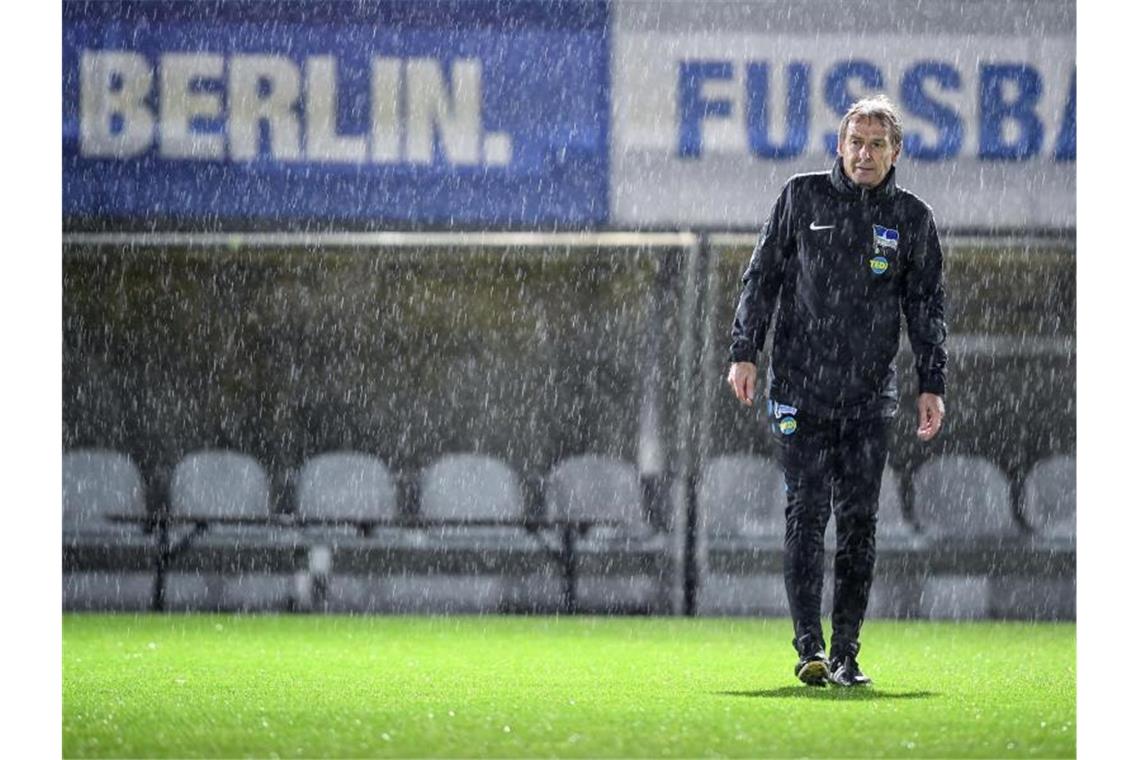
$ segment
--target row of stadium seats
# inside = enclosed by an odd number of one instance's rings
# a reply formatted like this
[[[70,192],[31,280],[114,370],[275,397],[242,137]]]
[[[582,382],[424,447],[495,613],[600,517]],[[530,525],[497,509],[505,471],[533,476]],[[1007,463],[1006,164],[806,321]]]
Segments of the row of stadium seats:
[[[326,520],[390,520],[412,516],[439,519],[486,519],[522,522],[527,519],[526,503],[519,477],[509,466],[496,458],[472,454],[446,455],[419,474],[417,506],[413,511],[400,504],[395,478],[380,459],[356,451],[321,454],[307,461],[297,475],[293,515]],[[269,480],[260,463],[247,455],[231,451],[211,450],[190,453],[175,467],[168,492],[171,515],[206,520],[225,518],[266,518],[273,514]],[[552,469],[544,481],[546,513],[552,517],[594,519],[620,523],[624,533],[648,534],[653,531],[642,508],[641,485],[634,465],[615,459],[587,454],[565,460]],[[65,453],[63,471],[64,531],[66,535],[90,530],[114,536],[124,531],[106,519],[114,514],[143,516],[146,512],[144,483],[136,466],[124,454],[103,450],[81,450]]]
[[[1055,456],[1037,463],[1025,478],[1018,510],[1014,509],[1010,482],[999,468],[983,458],[964,456],[941,456],[922,464],[912,477],[913,520],[905,517],[899,478],[889,466],[885,469],[880,493],[878,535],[885,540],[906,540],[922,535],[932,539],[1036,536],[1064,541],[1075,538],[1075,459],[1070,456]],[[711,537],[739,535],[782,539],[784,530],[784,481],[777,464],[762,458],[747,456],[725,456],[714,459],[704,468],[698,490],[698,504]]]
[[[879,531],[884,538],[922,533],[934,537],[1018,536],[1026,532],[1065,540],[1075,537],[1075,458],[1057,455],[1034,465],[1024,481],[1019,511],[1014,511],[1009,480],[994,464],[977,457],[945,456],[928,461],[915,472],[912,485],[914,520],[905,517],[898,477],[889,466],[884,473],[880,498]],[[759,457],[730,455],[712,459],[701,471],[697,500],[709,536],[783,536],[783,477],[775,463]],[[400,506],[395,479],[381,460],[357,451],[322,454],[306,462],[297,476],[295,511],[298,516],[331,519],[393,519],[408,512]],[[420,473],[417,515],[432,518],[526,519],[526,504],[518,476],[505,462],[484,455],[456,454],[443,457]],[[269,482],[263,468],[252,457],[232,451],[199,451],[186,456],[173,471],[169,499],[172,514],[195,518],[265,517],[273,513]],[[555,466],[544,481],[545,508],[550,516],[611,520],[622,524],[626,531],[650,532],[635,466],[617,459],[588,455],[571,458]],[[124,527],[105,521],[110,513],[145,514],[144,482],[136,466],[124,454],[103,450],[82,450],[65,453],[63,471],[64,530],[66,534],[89,531],[113,536],[124,534]]]
[[[558,542],[522,526],[528,517],[522,486],[515,472],[500,460],[472,454],[446,455],[420,473],[415,508],[400,504],[395,478],[379,459],[359,452],[333,452],[312,458],[297,473],[291,514],[319,525],[274,525],[269,480],[259,462],[241,453],[213,450],[190,453],[174,468],[167,497],[171,517],[206,522],[210,528],[191,545],[200,558],[223,551],[283,555],[280,550],[305,549],[315,571],[293,579],[301,588],[289,588],[286,578],[254,573],[171,572],[166,588],[168,609],[199,606],[251,608],[306,596],[304,585],[329,574],[323,596],[332,609],[438,609],[469,611],[503,607],[558,610],[562,600],[562,579],[549,568]],[[561,462],[544,481],[545,514],[551,518],[605,521],[576,542],[576,552],[584,568],[606,566],[608,578],[583,578],[578,585],[579,607],[647,611],[663,606],[664,586],[654,568],[665,556],[667,536],[655,532],[644,514],[640,479],[632,464],[597,456],[580,456]],[[154,540],[140,525],[113,520],[112,515],[145,515],[144,485],[135,465],[120,453],[98,450],[69,451],[64,460],[64,545],[71,550],[111,545],[151,552]],[[65,607],[122,607],[123,579],[89,573],[71,573],[65,580]],[[351,573],[331,573],[344,557],[380,549],[417,553],[426,569],[441,568],[451,577],[439,578],[440,572],[411,573],[406,567],[358,567]],[[529,578],[483,578],[446,559],[445,553],[505,557],[512,566],[534,565]],[[446,525],[423,528],[380,526],[363,535],[351,521],[417,518],[441,521],[486,520],[503,523],[489,526]],[[136,589],[134,605],[148,593]],[[621,556],[631,557],[630,563],[613,562]],[[255,524],[232,524],[235,519]]]
[[[1023,523],[1037,536],[1071,544],[1074,532],[1073,459],[1061,456],[1037,464],[1023,484],[1020,522],[1014,518],[1008,481],[992,464],[978,458],[945,457],[926,463],[914,475],[912,493],[917,526],[904,517],[898,477],[887,468],[880,503],[880,544],[922,547],[922,542],[1027,536]],[[508,607],[557,609],[559,579],[548,571],[531,572],[525,577],[445,577],[390,568],[376,573],[334,573],[324,591],[331,608],[472,611]],[[579,549],[608,567],[616,554],[631,553],[664,557],[668,545],[645,518],[637,472],[632,464],[597,456],[581,456],[561,462],[546,476],[542,491],[548,516],[610,520],[617,526],[593,529]],[[213,525],[198,543],[205,549],[276,546],[306,547],[320,579],[334,561],[313,548],[334,552],[377,543],[416,548],[428,554],[460,545],[475,550],[508,550],[520,555],[547,551],[539,537],[520,528],[383,529],[366,537],[349,527],[312,526],[301,530],[264,525]],[[104,449],[67,452],[64,461],[64,546],[107,545],[149,551],[154,541],[139,526],[108,520],[109,514],[145,513],[143,478],[128,457]],[[714,459],[703,469],[696,496],[710,551],[765,544],[778,547],[783,535],[783,486],[778,467],[762,458],[731,456]],[[293,509],[298,516],[345,520],[390,518],[413,513],[399,503],[394,477],[380,460],[357,451],[319,455],[304,464],[296,479]],[[433,518],[525,520],[526,508],[518,477],[504,462],[488,457],[459,453],[443,457],[419,474],[416,515]],[[175,468],[169,490],[170,513],[193,519],[266,518],[271,514],[271,489],[263,468],[250,457],[231,451],[201,451],[189,455]],[[270,573],[194,572],[172,572],[168,589],[169,608],[281,607],[305,598],[314,573],[286,576]],[[65,607],[113,608],[147,606],[152,576],[140,571],[131,579],[111,568],[65,576]],[[734,577],[710,571],[702,581],[698,607],[703,612],[784,612],[782,584],[773,579]],[[655,570],[635,567],[626,576],[582,578],[580,595],[601,608],[661,609],[664,585]],[[963,613],[958,597],[977,607],[976,577],[949,590],[950,601],[925,605],[933,617],[943,610],[953,617],[992,614],[994,606],[986,600],[980,613]],[[941,578],[929,578],[917,601],[894,612],[907,615],[931,598]],[[768,601],[749,600],[768,583]]]

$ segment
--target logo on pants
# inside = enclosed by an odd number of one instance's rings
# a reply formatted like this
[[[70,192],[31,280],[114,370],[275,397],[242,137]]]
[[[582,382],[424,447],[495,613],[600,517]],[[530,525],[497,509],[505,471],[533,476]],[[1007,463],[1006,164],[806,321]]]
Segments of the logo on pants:
[[[769,413],[772,417],[777,418],[776,427],[783,435],[788,436],[793,434],[797,428],[797,423],[795,416],[798,411],[796,407],[780,403],[773,400],[769,399],[768,405]]]

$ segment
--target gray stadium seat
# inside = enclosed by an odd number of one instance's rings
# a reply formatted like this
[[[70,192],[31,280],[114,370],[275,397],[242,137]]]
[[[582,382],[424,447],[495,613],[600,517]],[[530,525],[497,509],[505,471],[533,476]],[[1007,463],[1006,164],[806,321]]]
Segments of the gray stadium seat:
[[[525,504],[518,478],[512,469],[502,461],[491,457],[473,454],[453,454],[442,457],[423,471],[420,476],[420,513],[423,517],[449,519],[485,518],[523,521],[525,517]]]
[[[579,607],[586,611],[612,612],[619,611],[662,611],[668,608],[668,591],[660,576],[666,563],[667,536],[655,533],[641,507],[641,486],[636,468],[631,464],[615,458],[596,455],[581,455],[568,458],[557,464],[546,477],[544,490],[547,515],[553,518],[606,520],[615,522],[611,527],[593,527],[578,543],[581,570],[578,585]]]
[[[1074,541],[1076,536],[1076,464],[1074,456],[1054,456],[1035,464],[1025,479],[1022,501],[1022,514],[1037,534],[1044,538],[1065,541]]]
[[[373,456],[357,452],[329,452],[309,459],[298,474],[296,494],[298,514],[302,516],[329,519],[359,519],[394,518],[398,514],[397,491],[395,482],[383,462]]]
[[[139,525],[111,521],[108,515],[119,514],[142,516],[146,515],[145,490],[140,473],[129,457],[117,452],[101,449],[81,449],[64,453],[62,464],[62,488],[63,504],[62,537],[64,548],[89,557],[98,564],[107,563],[108,567],[89,570],[69,570],[63,574],[63,606],[64,610],[117,611],[147,609],[151,602],[154,576],[152,571],[124,570],[109,566],[116,563],[114,557],[128,552],[139,566],[151,562],[156,541]]]
[[[296,514],[303,519],[342,520],[394,519],[399,516],[398,493],[396,483],[386,465],[374,455],[352,451],[326,452],[310,458],[299,471],[296,483]],[[336,612],[367,611],[356,598],[360,595],[350,589],[359,579],[337,573],[337,565],[345,561],[347,553],[379,546],[399,545],[404,535],[402,529],[394,527],[375,527],[366,538],[353,524],[340,525],[309,525],[300,529],[299,534],[309,553],[308,567],[298,571],[296,602],[300,609],[318,608]]]
[[[419,515],[430,519],[480,519],[517,521],[519,526],[493,526],[432,528],[424,531],[426,551],[470,550],[506,557],[508,567],[512,557],[536,556],[548,562],[546,572],[519,574],[509,571],[496,577],[460,576],[416,576],[394,584],[405,592],[395,601],[400,608],[407,608],[416,597],[434,608],[458,612],[492,612],[502,610],[555,609],[560,597],[556,570],[542,540],[521,526],[526,517],[526,504],[517,475],[507,464],[493,457],[465,453],[445,455],[421,472]]]
[[[188,454],[175,468],[170,487],[171,512],[176,515],[206,519],[218,517],[267,517],[270,512],[270,492],[268,479],[262,467],[254,458],[237,452],[221,450],[205,450]]]
[[[292,575],[261,569],[276,563],[269,556],[288,556],[298,543],[296,530],[269,525],[212,523],[204,533],[194,539],[184,556],[175,559],[166,582],[166,605],[168,610],[228,610],[251,611],[282,610],[291,606]],[[208,521],[218,518],[269,518],[272,514],[269,480],[260,464],[248,455],[233,451],[208,449],[187,454],[176,467],[171,480],[169,497],[172,516]],[[177,527],[170,532],[175,541],[187,534],[187,527]],[[206,557],[226,568],[202,566]],[[247,564],[260,569],[245,570]]]
[[[973,547],[979,544],[1018,540],[1024,536],[1014,517],[1008,479],[994,464],[980,457],[945,455],[924,463],[916,472],[913,479],[913,500],[916,517],[923,532],[931,541],[931,545],[960,545]],[[960,574],[949,574],[929,577],[924,582],[919,605],[920,614],[926,617],[948,619],[977,619],[991,616],[991,582],[983,573],[964,571]]]
[[[304,519],[345,520],[345,525],[314,525],[303,527],[303,535],[310,544],[319,540],[351,547],[366,543],[356,527],[348,523],[355,520],[393,520],[399,516],[398,492],[395,480],[384,463],[374,456],[359,452],[341,451],[321,454],[309,459],[298,473],[295,498],[297,516]],[[370,542],[400,542],[404,529],[391,527],[375,527],[371,533]]]
[[[502,461],[491,457],[472,454],[450,454],[441,458],[421,472],[419,480],[419,516],[429,519],[452,520],[498,520],[518,522],[517,526],[452,526],[428,529],[423,532],[429,540],[449,542],[455,546],[477,545],[481,542],[490,550],[500,550],[516,545],[520,550],[533,551],[541,548],[542,543],[522,526],[526,518],[526,507],[520,483],[514,471]]]
[[[746,455],[728,455],[711,459],[702,470],[697,491],[697,506],[703,516],[706,534],[710,539],[747,537],[773,540],[783,544],[785,495],[783,476],[777,464],[763,458]]]
[[[776,552],[783,546],[785,494],[783,476],[777,464],[766,459],[749,455],[726,455],[709,460],[702,469],[697,488],[698,524],[703,525],[706,547],[705,554],[746,552],[757,547]],[[730,573],[706,571],[702,573],[697,600],[698,614],[729,615],[783,615],[788,613],[782,573]]]
[[[641,507],[641,489],[636,468],[630,463],[615,458],[596,455],[582,455],[569,458],[556,465],[546,477],[545,494],[548,513],[553,517],[591,519],[616,521],[624,532],[647,533],[652,531]]]
[[[919,467],[913,478],[913,504],[920,529],[932,537],[940,539],[974,541],[982,539],[1020,538],[1024,534],[1015,519],[1011,501],[1009,481],[999,468],[984,458],[970,456],[948,455],[935,458]]]
[[[144,537],[141,527],[125,523],[114,522],[107,518],[115,513],[145,516],[146,512],[144,485],[138,469],[127,455],[107,450],[88,449],[66,452],[63,458],[63,527],[65,539],[93,535],[105,536],[109,540],[134,540]]]

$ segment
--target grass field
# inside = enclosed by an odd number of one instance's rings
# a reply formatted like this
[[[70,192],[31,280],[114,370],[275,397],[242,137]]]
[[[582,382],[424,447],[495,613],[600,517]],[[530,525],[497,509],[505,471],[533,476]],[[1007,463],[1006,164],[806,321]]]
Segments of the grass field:
[[[656,756],[939,757],[1075,757],[1075,626],[1070,624],[867,622],[860,662],[876,684],[863,690],[805,688],[794,679],[788,620],[620,618],[65,615],[63,623],[63,752],[65,757]]]

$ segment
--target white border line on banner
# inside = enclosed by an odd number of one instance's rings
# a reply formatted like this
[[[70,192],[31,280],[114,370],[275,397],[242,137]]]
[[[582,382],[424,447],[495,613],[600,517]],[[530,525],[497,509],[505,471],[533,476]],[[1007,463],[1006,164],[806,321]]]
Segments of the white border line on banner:
[[[142,247],[181,246],[198,248],[319,247],[334,248],[444,246],[480,247],[485,246],[514,247],[689,247],[697,244],[698,236],[690,232],[408,232],[388,231],[384,232],[338,232],[316,233],[262,232],[101,232],[64,233],[63,241],[64,246],[111,246]]]

